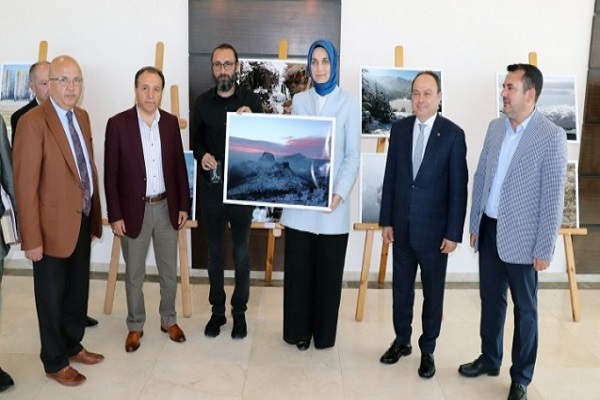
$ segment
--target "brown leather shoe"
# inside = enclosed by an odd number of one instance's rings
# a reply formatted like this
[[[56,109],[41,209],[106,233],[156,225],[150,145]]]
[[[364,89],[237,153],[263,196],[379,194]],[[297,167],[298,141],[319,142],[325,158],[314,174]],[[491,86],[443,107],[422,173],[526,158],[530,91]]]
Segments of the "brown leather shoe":
[[[52,373],[46,373],[47,377],[55,380],[59,383],[66,386],[75,386],[79,385],[85,381],[87,378],[69,365],[59,371]]]
[[[76,362],[88,365],[92,365],[96,364],[100,362],[104,359],[104,356],[100,354],[87,351],[84,347],[80,352],[69,358],[69,362]]]
[[[140,339],[143,335],[143,330],[141,331],[130,331],[127,336],[126,340],[125,345],[126,352],[131,352],[135,351],[139,348],[140,344]]]
[[[178,342],[182,342],[186,341],[186,338],[183,332],[180,327],[176,324],[173,325],[169,327],[162,325],[161,326],[161,331],[169,334],[170,339],[173,341]]]

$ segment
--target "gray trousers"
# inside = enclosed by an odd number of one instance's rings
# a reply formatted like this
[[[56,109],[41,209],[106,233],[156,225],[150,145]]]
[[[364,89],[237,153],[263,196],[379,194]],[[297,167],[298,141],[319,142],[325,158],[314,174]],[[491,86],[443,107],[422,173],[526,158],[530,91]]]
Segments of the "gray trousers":
[[[178,234],[169,220],[167,199],[153,204],[146,203],[142,228],[139,236],[134,239],[126,236],[122,237],[122,250],[126,265],[125,272],[125,283],[128,312],[126,323],[130,331],[142,331],[146,318],[144,298],[142,288],[146,271],[146,261],[151,238],[152,240],[159,275],[160,291],[160,300],[159,311],[161,318],[161,325],[170,326],[176,323],[175,303],[177,286],[177,254]]]

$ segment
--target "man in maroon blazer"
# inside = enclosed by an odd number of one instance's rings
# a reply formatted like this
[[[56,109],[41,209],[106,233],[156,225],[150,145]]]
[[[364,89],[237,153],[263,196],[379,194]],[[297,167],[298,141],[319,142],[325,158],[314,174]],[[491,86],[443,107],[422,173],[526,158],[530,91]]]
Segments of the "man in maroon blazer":
[[[126,322],[129,332],[124,346],[127,352],[135,351],[139,347],[146,316],[142,287],[145,276],[145,264],[150,242],[152,238],[159,276],[161,297],[159,309],[161,320],[161,330],[169,334],[172,341],[185,342],[185,335],[176,322],[175,302],[177,285],[177,250],[178,230],[183,228],[187,220],[190,201],[188,181],[180,132],[177,118],[159,108],[165,83],[163,72],[153,67],[144,67],[135,74],[135,106],[112,117],[107,122],[105,142],[105,189],[107,201],[108,218],[114,234],[121,237],[123,253],[126,265],[126,292],[128,311]]]

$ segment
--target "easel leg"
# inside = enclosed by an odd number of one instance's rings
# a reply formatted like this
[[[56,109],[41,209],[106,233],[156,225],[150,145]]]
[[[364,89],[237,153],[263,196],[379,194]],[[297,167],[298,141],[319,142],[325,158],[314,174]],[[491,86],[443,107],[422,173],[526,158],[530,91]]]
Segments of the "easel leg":
[[[113,235],[113,239],[110,262],[105,294],[104,309],[104,314],[111,314],[113,306],[115,291],[118,268],[119,262],[121,243],[119,236]]]
[[[564,243],[567,265],[567,271],[569,288],[571,301],[572,311],[572,316],[574,321],[577,322],[580,320],[580,315],[578,297],[578,291],[576,279],[576,272],[574,256],[574,252],[572,240],[572,235],[568,234],[563,234]]]
[[[388,256],[389,248],[389,243],[383,242],[382,243],[381,257],[380,260],[379,273],[378,282],[382,285],[385,281],[386,272]]]
[[[374,232],[373,230],[367,230],[366,233],[362,267],[358,294],[356,311],[355,316],[355,320],[362,321],[364,310],[369,273],[373,242]]]
[[[183,316],[187,318],[191,316],[191,300],[189,278],[188,259],[187,242],[187,238],[186,229],[180,229],[178,235],[179,246],[180,266],[181,286],[182,294],[182,298]]]
[[[265,267],[265,283],[270,284],[272,279],[272,274],[274,258],[275,238],[274,230],[269,228],[268,232],[268,236],[267,249]]]

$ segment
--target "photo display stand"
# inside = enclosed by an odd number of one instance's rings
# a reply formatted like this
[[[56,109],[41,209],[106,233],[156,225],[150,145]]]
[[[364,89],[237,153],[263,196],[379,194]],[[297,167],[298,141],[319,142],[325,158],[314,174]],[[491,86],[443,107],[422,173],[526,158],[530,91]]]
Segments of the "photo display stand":
[[[191,317],[192,313],[191,308],[191,296],[189,280],[188,248],[187,243],[187,235],[186,230],[198,226],[197,221],[188,220],[185,225],[184,229],[179,230],[178,235],[178,243],[180,267],[180,272],[182,296],[182,306],[183,316],[187,318]],[[119,236],[113,234],[113,239],[110,262],[105,294],[104,309],[104,314],[111,314],[113,306],[116,283],[121,249],[121,240]],[[185,120],[180,118],[179,111],[179,104],[178,89],[177,85],[171,85],[171,111],[178,119],[180,129],[184,129],[188,124]],[[163,42],[157,42],[155,56],[155,67],[162,71],[164,58],[164,46]],[[107,218],[103,218],[103,225],[109,225]]]
[[[353,230],[365,230],[365,240],[358,295],[355,316],[355,321],[362,321],[363,316],[369,277],[370,264],[372,255],[374,235],[375,231],[380,231],[381,227],[375,223],[354,223]],[[389,243],[382,242],[380,257],[378,280],[380,284],[384,283],[385,279],[389,249]],[[403,46],[396,46],[395,51],[395,67],[399,68],[404,67],[403,50]],[[382,137],[378,137],[376,153],[384,153],[386,142],[390,138]]]
[[[572,314],[573,321],[577,322],[580,321],[580,309],[579,304],[575,262],[572,236],[583,235],[587,235],[587,228],[561,228],[558,233],[563,236],[564,247],[565,249],[566,265],[570,295]],[[531,65],[538,66],[537,53],[535,52],[529,52],[529,62]]]

